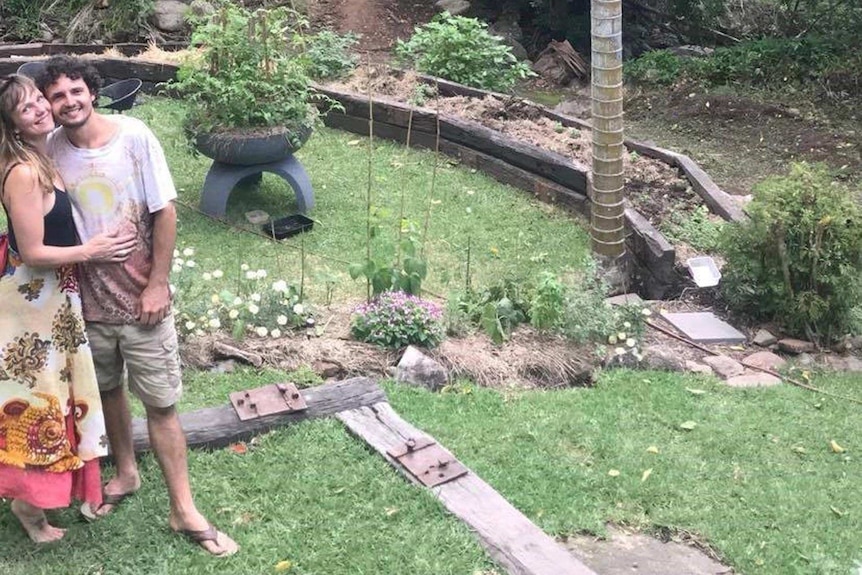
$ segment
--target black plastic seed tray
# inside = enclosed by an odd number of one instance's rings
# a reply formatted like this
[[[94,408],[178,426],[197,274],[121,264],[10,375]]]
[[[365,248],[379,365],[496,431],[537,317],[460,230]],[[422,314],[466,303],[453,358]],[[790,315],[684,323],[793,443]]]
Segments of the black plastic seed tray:
[[[284,239],[312,229],[313,227],[313,220],[301,214],[293,214],[263,225],[262,228],[263,232],[273,237],[278,240]]]

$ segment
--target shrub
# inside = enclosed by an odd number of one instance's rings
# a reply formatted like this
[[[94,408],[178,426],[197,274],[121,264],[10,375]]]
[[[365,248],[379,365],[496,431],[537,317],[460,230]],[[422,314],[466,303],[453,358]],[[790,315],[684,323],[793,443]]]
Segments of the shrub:
[[[356,66],[358,59],[357,54],[352,54],[351,50],[358,41],[358,36],[352,33],[342,35],[329,30],[323,30],[309,37],[307,41],[307,55],[310,61],[309,73],[313,77],[319,79],[327,79],[340,78],[349,74]]]
[[[510,89],[516,81],[532,75],[530,68],[523,62],[519,62],[510,49],[499,37],[493,36],[488,32],[486,24],[476,19],[451,15],[446,11],[435,17],[432,21],[416,29],[414,34],[407,42],[399,41],[395,50],[396,56],[404,63],[411,65],[417,70],[453,81],[483,89],[502,91]]]
[[[721,233],[725,223],[720,217],[711,215],[707,206],[701,205],[691,212],[678,211],[671,213],[667,221],[662,222],[661,229],[669,239],[675,242],[683,242],[700,251],[711,253],[719,249]]]
[[[814,341],[830,341],[850,330],[852,318],[851,311],[862,295],[862,214],[856,197],[846,189],[832,181],[825,167],[800,163],[793,166],[788,176],[770,178],[755,187],[753,199],[749,206],[750,221],[725,227],[723,240],[726,264],[723,270],[723,293],[732,307],[756,318],[776,321],[795,335],[806,336]]]
[[[379,345],[385,347],[398,348],[413,344],[428,347],[436,346],[443,338],[442,309],[432,302],[401,292],[385,292],[367,303],[359,305],[354,311],[351,322],[351,333],[358,340]]]

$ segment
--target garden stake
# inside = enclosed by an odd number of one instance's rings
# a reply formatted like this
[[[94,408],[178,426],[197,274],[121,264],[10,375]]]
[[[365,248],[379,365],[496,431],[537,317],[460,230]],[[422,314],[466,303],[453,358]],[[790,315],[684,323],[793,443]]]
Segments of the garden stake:
[[[467,258],[466,265],[465,284],[465,288],[468,293],[471,287],[471,236],[468,235],[467,242]]]
[[[373,115],[372,82],[369,77],[368,84],[368,98],[369,120],[368,127],[369,131],[368,146],[368,154],[366,202],[366,266],[371,260],[371,204],[372,182],[372,165],[373,143]],[[366,300],[370,302],[371,296],[371,278],[366,273]],[[370,56],[368,55],[367,64],[370,69]]]
[[[396,267],[400,265],[402,253],[402,246],[401,246],[403,234],[404,209],[405,195],[405,186],[402,186],[400,192],[400,206],[398,224],[397,254],[395,263]],[[413,117],[413,107],[411,107],[409,114],[406,141],[406,151],[409,152]]]
[[[435,145],[435,152],[432,173],[431,185],[423,228],[421,255],[424,260],[426,251],[428,228],[429,230],[431,212],[434,198],[436,179],[439,161],[440,125],[439,82],[435,81],[435,98],[436,103],[435,122],[436,126]]]
[[[301,262],[300,273],[299,300],[303,301],[305,270],[306,261],[305,260],[305,247],[304,236],[300,235],[300,255],[301,257],[300,264]]]
[[[858,404],[862,404],[862,400],[829,392],[801,382],[792,378],[781,375],[773,370],[768,369],[755,366],[748,366],[755,369],[779,378],[788,382],[795,386],[817,393]],[[645,324],[661,332],[690,346],[712,355],[720,355],[720,354],[682,336],[676,334],[646,319]]]

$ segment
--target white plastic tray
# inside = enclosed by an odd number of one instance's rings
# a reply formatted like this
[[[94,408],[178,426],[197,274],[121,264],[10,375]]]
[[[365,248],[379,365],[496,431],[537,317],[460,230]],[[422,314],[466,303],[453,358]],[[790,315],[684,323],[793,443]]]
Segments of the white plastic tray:
[[[721,275],[713,258],[706,256],[687,259],[686,263],[689,270],[695,283],[699,287],[710,287],[715,286],[720,282]]]

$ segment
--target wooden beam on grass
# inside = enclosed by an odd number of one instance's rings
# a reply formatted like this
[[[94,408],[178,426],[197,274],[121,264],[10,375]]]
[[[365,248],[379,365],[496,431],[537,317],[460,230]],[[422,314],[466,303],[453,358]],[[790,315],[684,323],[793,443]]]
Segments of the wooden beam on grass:
[[[469,471],[467,475],[430,489],[449,511],[470,526],[491,556],[512,575],[597,575],[540,529],[473,472]],[[432,438],[402,419],[387,402],[340,411],[336,416],[356,435],[365,441],[412,481],[419,484],[400,464],[387,454],[388,450],[404,443],[407,439]]]
[[[386,401],[386,394],[373,379],[358,377],[300,390],[308,406],[306,410],[295,412],[276,414],[256,419],[241,421],[230,403],[220,407],[205,408],[180,414],[180,420],[186,435],[189,447],[219,448],[238,441],[245,440],[275,428],[314,418],[329,416],[346,409],[353,409]],[[151,450],[146,419],[135,418],[132,425],[135,452]]]

